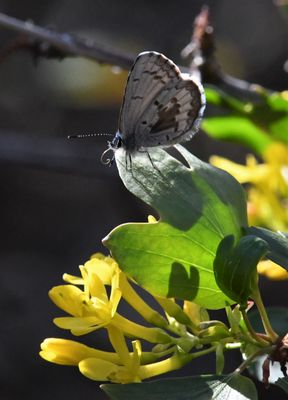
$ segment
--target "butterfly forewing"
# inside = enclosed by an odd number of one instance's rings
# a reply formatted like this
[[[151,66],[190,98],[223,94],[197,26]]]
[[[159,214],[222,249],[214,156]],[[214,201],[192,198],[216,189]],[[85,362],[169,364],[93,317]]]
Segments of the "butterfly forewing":
[[[154,52],[144,52],[138,56],[130,72],[127,83],[124,98],[120,115],[119,130],[126,137],[130,135],[135,135],[135,131],[143,113],[146,109],[150,108],[151,101],[158,96],[163,90],[163,88],[179,75],[180,72],[177,66],[170,60],[161,54]]]

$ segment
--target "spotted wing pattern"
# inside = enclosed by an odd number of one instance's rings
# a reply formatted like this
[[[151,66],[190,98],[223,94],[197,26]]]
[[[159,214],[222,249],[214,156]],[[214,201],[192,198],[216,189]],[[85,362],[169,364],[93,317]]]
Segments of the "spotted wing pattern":
[[[182,74],[176,65],[162,54],[154,52],[145,52],[138,56],[132,68],[128,78],[125,94],[120,116],[119,130],[122,136],[124,146],[130,151],[157,146],[168,146],[190,139],[198,129],[205,106],[205,98],[202,86],[191,79],[189,75]]]

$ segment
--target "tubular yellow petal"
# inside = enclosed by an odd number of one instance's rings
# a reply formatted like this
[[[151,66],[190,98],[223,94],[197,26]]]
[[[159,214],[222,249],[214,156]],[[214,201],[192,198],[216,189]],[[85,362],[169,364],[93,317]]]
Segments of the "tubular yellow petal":
[[[180,355],[178,352],[171,357],[161,361],[152,364],[144,365],[139,367],[139,376],[142,380],[166,373],[170,371],[176,370],[180,368],[189,362],[193,358],[193,354],[188,354]]]
[[[117,263],[113,260],[113,262],[109,261],[113,259],[106,258],[102,259],[103,260],[96,258],[92,258],[84,264],[84,267],[88,274],[91,273],[96,273],[101,281],[102,281],[104,285],[111,285],[111,280],[114,273],[118,268],[118,267]]]
[[[123,334],[119,329],[115,327],[110,325],[107,329],[109,337],[109,339],[114,349],[119,356],[120,359],[122,363],[126,368],[130,369],[131,365],[131,359],[129,351]]]
[[[84,283],[83,278],[76,276],[65,273],[63,275],[63,279],[64,281],[73,285],[84,285]]]
[[[119,329],[125,333],[123,334],[137,338],[140,338],[152,343],[172,343],[173,341],[172,337],[164,331],[159,328],[151,327],[146,327],[139,324],[133,322],[127,319],[116,313],[111,321],[111,324]]]
[[[95,358],[88,358],[79,362],[78,366],[81,373],[88,378],[92,380],[99,381],[112,381],[112,377],[116,374],[119,367],[113,363],[103,360]]]
[[[151,323],[152,325],[157,326],[163,328],[167,328],[167,321],[156,311],[147,304],[138,294],[133,288],[129,282],[125,274],[121,270],[119,280],[119,285],[121,289],[123,299],[133,307],[146,321]]]
[[[94,357],[115,363],[119,364],[120,362],[119,356],[115,353],[102,351],[100,350],[94,349],[83,344],[70,340],[55,338],[49,338],[44,340],[41,344],[41,349],[40,356],[46,360],[60,365],[66,365],[77,366],[80,361],[86,358]]]
[[[203,321],[207,321],[210,319],[209,316],[208,312],[205,308],[201,307],[195,303],[193,302],[188,301],[184,301],[183,309],[184,311],[189,317],[197,327],[198,327],[201,322]]]
[[[57,286],[52,288],[49,292],[49,296],[52,301],[60,308],[65,311],[69,314],[79,317],[83,316],[83,309],[84,311],[86,297],[83,291],[75,286],[71,285],[63,285]]]
[[[101,280],[96,272],[92,271],[89,270],[88,275],[88,280],[87,284],[89,292],[91,297],[95,297],[104,303],[108,302],[107,292],[102,280]]]
[[[74,334],[78,335],[82,335],[89,332],[96,330],[103,326],[102,324],[102,320],[100,320],[96,317],[85,317],[81,318],[73,317],[59,317],[61,318],[56,318],[52,321],[60,328],[65,329],[73,331]]]

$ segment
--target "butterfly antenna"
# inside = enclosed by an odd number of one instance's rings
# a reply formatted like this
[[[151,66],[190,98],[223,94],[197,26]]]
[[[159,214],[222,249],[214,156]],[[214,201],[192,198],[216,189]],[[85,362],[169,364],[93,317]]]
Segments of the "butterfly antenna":
[[[103,133],[93,133],[91,134],[81,134],[71,135],[67,136],[68,139],[81,138],[93,137],[98,136],[114,136],[113,134]]]

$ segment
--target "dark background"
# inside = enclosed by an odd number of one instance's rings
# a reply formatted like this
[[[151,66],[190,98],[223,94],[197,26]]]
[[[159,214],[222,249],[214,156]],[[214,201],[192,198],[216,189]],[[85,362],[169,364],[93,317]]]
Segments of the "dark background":
[[[38,356],[40,342],[47,337],[64,337],[65,333],[53,325],[52,318],[61,314],[48,298],[47,293],[52,286],[62,283],[60,278],[64,272],[78,274],[78,264],[84,263],[94,251],[106,251],[100,240],[118,224],[130,221],[146,221],[149,208],[125,190],[118,176],[116,167],[107,168],[100,163],[100,155],[106,147],[106,140],[102,137],[87,140],[67,141],[66,136],[73,133],[114,133],[117,128],[118,112],[127,75],[82,59],[68,59],[61,61],[39,60],[37,65],[27,53],[17,52],[0,62],[0,129],[1,241],[0,264],[1,268],[0,389],[0,400],[37,399],[52,399],[106,398],[98,388],[98,384],[83,377],[76,368],[62,367],[47,363]],[[287,89],[287,74],[284,69],[287,53],[287,15],[270,0],[173,1],[94,0],[78,1],[74,0],[24,1],[0,1],[0,11],[24,20],[31,19],[37,24],[95,39],[99,42],[137,54],[145,50],[161,51],[177,63],[181,63],[180,50],[189,42],[193,20],[203,4],[210,4],[211,18],[217,39],[217,54],[225,71],[235,76],[279,90]],[[212,154],[220,154],[243,162],[246,149],[231,144],[214,142],[202,132],[186,146],[205,161]],[[287,282],[275,283],[261,279],[265,304],[287,305]],[[186,369],[185,374],[207,372],[207,365],[213,370],[214,359],[211,357]],[[0,49],[14,38],[15,34],[0,28]],[[96,347],[105,347],[105,336],[98,334],[86,339]],[[271,389],[260,397],[284,398],[284,393],[276,389]],[[240,361],[240,356],[229,362],[229,368],[236,367]]]

